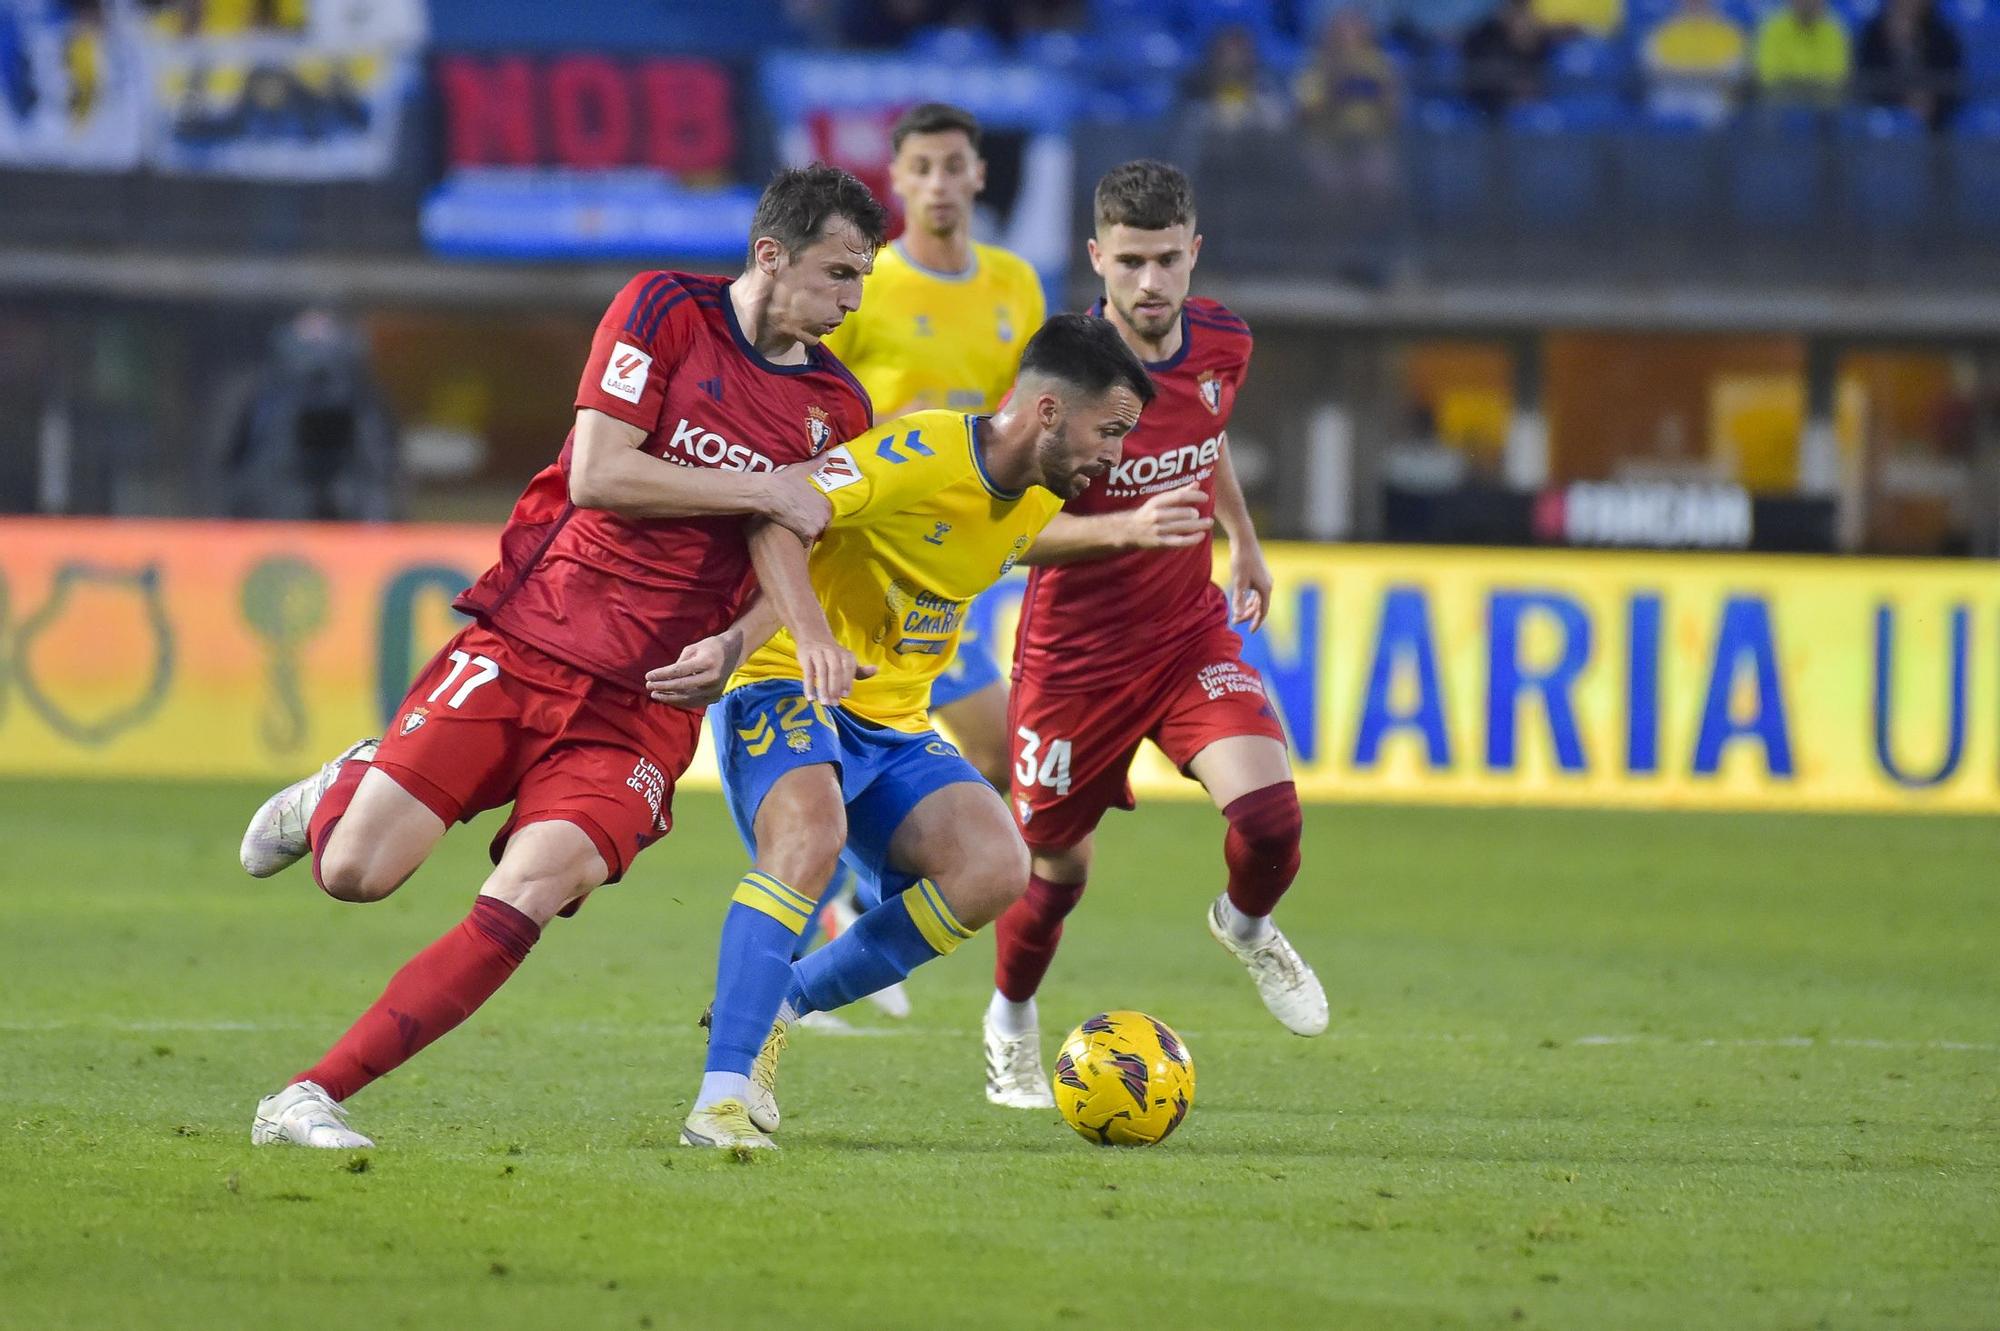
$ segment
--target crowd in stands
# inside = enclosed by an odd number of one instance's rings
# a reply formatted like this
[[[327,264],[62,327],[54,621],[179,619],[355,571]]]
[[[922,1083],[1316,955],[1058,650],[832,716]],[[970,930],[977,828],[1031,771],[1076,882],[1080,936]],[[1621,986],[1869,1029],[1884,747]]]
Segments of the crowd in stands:
[[[1297,123],[1312,137],[1347,146],[1381,136],[1414,108],[1433,116],[1467,115],[1502,120],[1534,109],[1595,126],[1630,117],[1694,127],[1714,127],[1751,114],[1878,110],[1877,123],[1892,129],[1947,128],[1971,99],[2000,99],[2000,5],[1986,0],[1027,0],[791,0],[792,13],[828,41],[861,47],[924,46],[946,35],[1013,44],[1035,58],[1070,56],[1081,70],[1114,87],[1135,84],[1134,67],[1178,84],[1183,115],[1201,128],[1256,128]]]

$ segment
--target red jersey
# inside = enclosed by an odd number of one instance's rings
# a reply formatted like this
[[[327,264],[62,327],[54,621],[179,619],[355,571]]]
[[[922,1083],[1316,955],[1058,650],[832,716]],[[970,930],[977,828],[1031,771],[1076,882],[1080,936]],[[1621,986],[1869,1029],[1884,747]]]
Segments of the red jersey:
[[[743,516],[633,520],[571,504],[568,481],[573,432],[555,462],[532,479],[502,532],[500,558],[454,605],[481,622],[608,682],[642,691],[645,671],[676,659],[684,646],[723,629],[737,615],[752,578]],[[612,302],[596,331],[575,401],[647,432],[640,449],[677,465],[758,472],[809,459],[829,445],[861,435],[873,426],[866,392],[829,351],[816,346],[800,365],[774,365],[758,353],[739,328],[727,291],[731,279],[675,272],[649,272],[632,279]]]
[[[1067,564],[1032,568],[1018,632],[1014,675],[1046,691],[1091,690],[1177,656],[1195,642],[1228,625],[1227,596],[1212,582],[1212,539],[1184,548],[1139,550]],[[1064,507],[1066,512],[1086,515],[1138,508],[1154,495],[1194,483],[1201,487],[1200,512],[1208,518],[1214,511],[1214,478],[1234,400],[1248,370],[1252,341],[1248,326],[1215,300],[1191,296],[1183,307],[1181,348],[1166,361],[1147,364],[1158,393],[1125,441],[1121,460],[1106,476]],[[1089,312],[1102,316],[1101,299]]]

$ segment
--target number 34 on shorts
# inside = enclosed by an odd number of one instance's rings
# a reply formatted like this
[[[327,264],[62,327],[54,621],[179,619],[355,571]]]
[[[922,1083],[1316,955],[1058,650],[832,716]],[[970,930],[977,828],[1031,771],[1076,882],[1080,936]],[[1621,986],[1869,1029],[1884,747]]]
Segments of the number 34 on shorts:
[[[1014,771],[1015,780],[1022,789],[1030,789],[1038,786],[1051,790],[1059,797],[1069,795],[1071,785],[1072,745],[1069,739],[1052,738],[1045,741],[1036,731],[1020,726],[1015,732],[1020,744]]]

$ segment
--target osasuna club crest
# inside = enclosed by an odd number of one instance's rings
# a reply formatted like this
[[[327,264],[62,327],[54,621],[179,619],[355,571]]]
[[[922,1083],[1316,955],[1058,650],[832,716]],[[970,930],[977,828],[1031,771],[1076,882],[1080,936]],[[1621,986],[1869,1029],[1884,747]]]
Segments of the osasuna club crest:
[[[1222,384],[1212,371],[1204,371],[1197,377],[1198,390],[1203,403],[1212,414],[1219,414],[1222,400]]]
[[[813,406],[808,408],[806,423],[811,454],[816,456],[824,450],[831,441],[832,431],[826,412],[821,407]]]
[[[401,734],[408,735],[424,725],[428,718],[428,707],[419,706],[406,715],[401,726]]]

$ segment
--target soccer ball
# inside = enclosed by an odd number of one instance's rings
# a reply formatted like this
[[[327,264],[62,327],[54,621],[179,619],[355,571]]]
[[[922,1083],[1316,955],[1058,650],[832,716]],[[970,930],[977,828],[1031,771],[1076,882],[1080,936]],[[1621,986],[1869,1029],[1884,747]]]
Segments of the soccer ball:
[[[1110,1011],[1086,1019],[1065,1040],[1055,1062],[1052,1085],[1056,1103],[1065,1120],[1084,1138],[1104,1146],[1148,1146],[1162,1141],[1176,1129],[1188,1112],[1195,1090],[1194,1064],[1186,1045],[1165,1023],[1136,1011]]]

